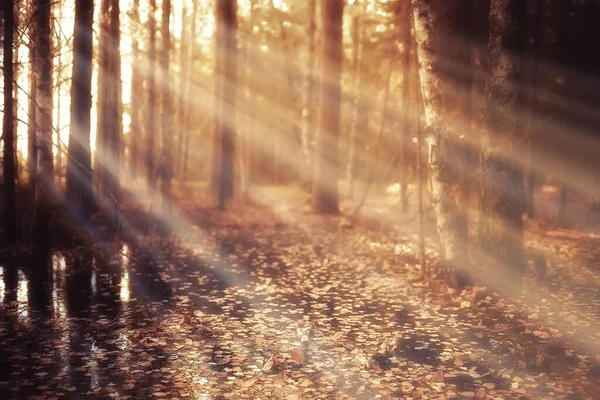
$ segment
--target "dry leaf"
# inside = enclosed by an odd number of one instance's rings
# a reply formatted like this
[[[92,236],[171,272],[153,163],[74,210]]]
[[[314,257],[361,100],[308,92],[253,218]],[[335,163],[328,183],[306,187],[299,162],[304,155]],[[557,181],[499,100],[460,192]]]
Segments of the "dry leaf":
[[[246,381],[242,384],[242,387],[246,388],[250,388],[252,386],[256,383],[257,379],[258,378],[254,377]]]
[[[445,378],[444,376],[444,372],[440,369],[434,374],[433,379],[434,382],[444,382]]]
[[[304,363],[305,361],[305,356],[301,349],[294,349],[293,351],[292,349],[291,356],[292,360],[293,360],[300,363]]]

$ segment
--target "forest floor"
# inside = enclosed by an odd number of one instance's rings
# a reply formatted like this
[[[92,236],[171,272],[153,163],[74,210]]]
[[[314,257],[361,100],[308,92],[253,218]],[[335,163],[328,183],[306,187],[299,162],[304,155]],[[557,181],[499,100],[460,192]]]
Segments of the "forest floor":
[[[103,244],[93,251],[84,248],[53,254],[53,286],[47,302],[34,296],[35,280],[22,273],[14,297],[2,283],[3,317],[0,327],[0,398],[117,398],[217,398],[330,399],[342,398],[521,399],[600,399],[600,235],[584,225],[567,231],[531,224],[525,237],[529,252],[543,252],[549,260],[548,275],[540,281],[528,267],[523,297],[508,300],[480,285],[458,292],[437,281],[430,285],[415,279],[420,275],[414,217],[397,212],[384,200],[368,203],[359,220],[350,226],[342,217],[318,216],[306,212],[306,194],[291,188],[254,188],[248,205],[234,202],[226,212],[214,210],[194,185],[176,188],[173,217],[168,221],[175,234],[167,240],[154,233],[131,235],[132,240]],[[428,259],[435,265],[437,245],[430,235],[427,244]],[[133,229],[135,218],[133,211],[129,222],[124,216],[123,229]],[[343,202],[343,210],[351,210],[356,203]],[[309,344],[300,345],[310,328]]]

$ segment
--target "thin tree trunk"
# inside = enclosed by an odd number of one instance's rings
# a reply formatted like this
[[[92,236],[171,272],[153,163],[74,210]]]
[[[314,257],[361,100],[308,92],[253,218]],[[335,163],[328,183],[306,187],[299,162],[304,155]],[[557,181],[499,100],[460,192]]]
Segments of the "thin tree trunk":
[[[112,50],[112,45],[110,35],[110,9],[112,0],[101,0],[99,19],[100,21],[100,26],[98,58],[97,93],[97,100],[96,111],[97,115],[96,138],[94,157],[94,171],[98,179],[99,187],[99,194],[103,195],[107,186],[110,165],[108,164],[108,160],[110,129],[112,115],[109,111],[112,101],[110,88],[112,84],[110,74],[111,63],[110,58]]]
[[[28,141],[27,145],[28,151],[28,164],[29,188],[33,199],[35,192],[37,168],[36,116],[37,107],[36,96],[36,91],[37,87],[36,78],[36,73],[34,69],[30,67],[30,79],[28,105]],[[29,31],[30,37],[33,39],[29,41],[29,57],[30,65],[34,66],[36,61],[35,48],[35,24],[32,24]]]
[[[191,41],[189,44],[188,53],[188,65],[186,73],[186,80],[188,83],[186,87],[185,96],[184,121],[184,128],[185,126],[184,137],[183,172],[182,176],[184,181],[187,179],[189,154],[190,132],[191,128],[190,117],[190,113],[192,101],[192,92],[191,88],[193,87],[192,72],[192,60],[194,59],[195,49],[195,42]],[[198,7],[198,0],[193,0],[192,3],[191,32],[191,37],[196,37],[196,23]]]
[[[529,110],[528,132],[531,132],[535,127],[535,120],[537,116],[538,102],[538,83],[539,65],[542,31],[542,26],[543,6],[544,0],[537,0],[536,5],[534,27],[534,47],[533,54],[532,77],[530,88],[531,96]],[[534,198],[536,181],[536,175],[532,168],[533,162],[532,146],[533,139],[530,134],[527,139],[526,168],[526,190],[525,207],[528,218],[533,218],[535,215]]]
[[[419,69],[420,81],[424,106],[426,135],[429,146],[429,176],[432,199],[437,218],[437,225],[442,248],[444,272],[449,283],[454,286],[462,286],[468,282],[468,263],[466,251],[466,244],[461,239],[459,226],[460,222],[460,213],[454,197],[453,189],[456,173],[456,166],[451,164],[452,157],[449,143],[450,139],[445,122],[445,108],[443,100],[442,84],[433,47],[433,29],[429,1],[425,0],[413,0],[413,6],[418,59],[420,65]]]
[[[181,179],[183,166],[183,155],[184,133],[187,129],[185,118],[185,114],[186,100],[185,95],[186,86],[191,83],[187,80],[187,73],[188,65],[191,61],[186,50],[190,46],[188,37],[189,31],[187,28],[189,21],[187,5],[183,4],[180,19],[182,28],[181,33],[179,51],[179,63],[180,67],[179,82],[179,90],[176,97],[178,101],[177,110],[178,126],[177,133],[177,146],[174,169],[174,174]]]
[[[315,169],[313,182],[312,205],[315,212],[324,213],[339,213],[338,195],[339,155],[340,116],[341,94],[341,75],[343,58],[342,39],[342,31],[344,0],[322,0],[323,26],[323,41],[319,109],[319,130],[317,138],[316,149]]]
[[[355,164],[356,142],[358,131],[358,126],[360,114],[361,98],[364,94],[360,90],[361,86],[362,68],[360,64],[362,52],[362,38],[360,32],[362,23],[356,13],[352,19],[352,23],[351,32],[353,48],[352,55],[352,67],[354,75],[353,102],[351,129],[350,135],[348,157],[346,169],[348,185],[348,195],[351,199],[354,194],[354,184],[355,178],[354,170]],[[355,3],[354,6],[357,7],[359,3]]]
[[[113,0],[111,12],[111,39],[112,43],[111,62],[111,81],[112,97],[113,101],[111,105],[111,130],[109,158],[111,168],[109,176],[108,190],[114,203],[112,206],[118,208],[120,204],[120,174],[122,154],[122,145],[123,127],[122,118],[123,114],[122,93],[121,68],[120,35],[120,11],[119,0]]]
[[[61,133],[62,129],[61,118],[62,111],[61,96],[63,83],[62,74],[63,70],[62,53],[63,44],[62,39],[62,35],[58,34],[56,40],[56,48],[58,49],[56,57],[57,61],[57,69],[55,74],[56,84],[56,105],[55,109],[56,113],[56,141],[55,145],[57,149],[57,156],[55,169],[56,173],[57,184],[60,188],[62,179],[63,151],[61,140]],[[53,19],[53,28],[56,32],[61,30],[59,25],[63,18],[62,7],[62,3],[57,4],[58,10],[58,15],[56,19]]]
[[[36,61],[35,68],[37,75],[36,79],[37,85],[36,89],[38,109],[36,114],[38,161],[36,193],[35,198],[36,208],[33,231],[34,242],[42,257],[48,253],[49,249],[51,200],[54,192],[53,175],[52,134],[52,70],[51,41],[51,0],[37,0],[36,5]]]
[[[150,66],[148,74],[148,100],[147,113],[145,161],[146,173],[146,182],[151,191],[153,191],[154,173],[154,145],[156,134],[157,117],[156,108],[156,18],[156,0],[150,0],[150,14],[148,18],[149,28],[149,60]]]
[[[410,103],[410,94],[412,83],[411,55],[413,48],[413,39],[411,33],[413,23],[412,12],[412,7],[410,2],[404,2],[403,19],[404,26],[402,67],[403,78],[402,83],[402,101],[403,113],[401,138],[399,159],[400,179],[400,201],[403,212],[407,212],[409,204],[408,194],[409,176],[409,148],[411,141],[411,137],[410,130],[413,119]]]
[[[3,48],[4,54],[4,102],[3,125],[3,135],[4,147],[3,151],[4,195],[4,225],[6,241],[11,244],[15,243],[17,239],[16,198],[16,182],[15,145],[14,126],[15,124],[13,112],[13,74],[14,70],[13,57],[13,43],[15,23],[15,15],[14,4],[10,1],[2,2],[4,17],[4,44]]]
[[[234,154],[235,132],[236,76],[236,60],[237,52],[236,45],[237,15],[237,0],[217,0],[217,63],[221,66],[219,79],[221,80],[220,87],[221,96],[218,106],[218,137],[220,146],[218,192],[218,208],[224,209],[226,201],[233,196],[234,184]]]
[[[571,15],[571,0],[564,0],[565,8],[562,12],[563,17],[559,29],[560,55],[560,61],[562,68],[562,72],[565,82],[568,80],[566,76],[570,73],[568,68],[572,62],[573,55],[571,49],[572,44],[570,38],[570,26],[569,26]],[[566,216],[567,210],[568,194],[569,188],[567,182],[562,182],[560,191],[558,213],[558,222],[561,227],[565,228],[568,224],[567,215]],[[569,96],[566,92],[567,88],[567,84],[563,83],[559,90],[559,92],[565,97]]]
[[[70,208],[85,221],[89,221],[93,203],[91,171],[90,132],[92,61],[92,55],[93,45],[92,40],[94,0],[75,0],[75,21],[73,47],[74,53],[71,94],[70,138],[69,139],[68,152],[66,193]]]
[[[308,52],[308,70],[305,79],[305,86],[306,84],[303,112],[303,121],[301,138],[303,151],[305,162],[305,176],[303,176],[304,183],[309,189],[311,188],[313,157],[312,141],[314,136],[313,132],[315,117],[314,118],[315,110],[314,106],[315,94],[315,80],[316,46],[316,22],[317,0],[308,0],[309,19],[308,23],[309,27],[308,32],[309,47]]]
[[[171,4],[171,0],[163,0],[162,5],[162,24],[161,29],[162,45],[160,61],[160,70],[162,74],[161,84],[162,88],[161,127],[163,154],[162,160],[159,162],[161,174],[161,195],[163,203],[163,208],[166,213],[170,213],[171,208],[170,204],[171,186],[171,181],[173,173],[173,161],[172,156],[173,138],[173,134],[170,121],[172,113],[171,93],[170,92],[171,84],[169,64],[171,44],[170,26]]]
[[[140,0],[134,0],[132,7],[132,23],[135,24],[134,33],[132,36],[132,55],[131,78],[131,86],[130,115],[131,119],[129,133],[129,164],[132,176],[135,178],[137,177],[140,165],[140,148],[142,144],[141,137],[142,133],[140,127],[141,108],[140,106],[143,101],[141,93],[141,89],[143,84],[143,79],[140,73],[140,47],[138,37],[140,36],[139,27],[140,22],[139,11]]]
[[[523,241],[523,224],[522,219],[524,194],[523,173],[515,161],[509,159],[509,155],[518,151],[515,145],[522,135],[518,117],[520,61],[518,54],[521,46],[520,31],[525,13],[525,3],[520,0],[492,0],[490,8],[490,33],[488,51],[488,65],[489,71],[486,86],[486,98],[483,125],[483,138],[481,204],[483,223],[483,235],[482,242],[494,284],[497,288],[511,295],[520,293],[524,266]]]

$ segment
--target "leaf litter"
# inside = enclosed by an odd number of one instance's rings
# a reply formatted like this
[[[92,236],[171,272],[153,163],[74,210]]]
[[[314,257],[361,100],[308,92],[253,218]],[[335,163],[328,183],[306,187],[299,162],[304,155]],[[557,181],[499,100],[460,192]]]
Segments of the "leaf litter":
[[[28,329],[6,322],[1,325],[2,357],[10,362],[10,375],[1,375],[0,390],[10,398],[33,396],[50,399],[68,393],[83,397],[268,398],[294,399],[323,398],[551,398],[599,398],[600,392],[596,379],[600,358],[563,333],[595,322],[590,312],[578,313],[565,330],[565,321],[543,303],[535,306],[509,301],[481,286],[458,292],[442,286],[431,288],[409,279],[419,271],[410,251],[412,239],[373,232],[356,224],[341,231],[334,219],[280,213],[278,226],[264,222],[273,220],[264,209],[250,215],[236,208],[217,217],[200,209],[188,210],[188,220],[197,221],[201,234],[165,240],[154,236],[151,247],[131,244],[127,265],[118,257],[103,262],[97,259],[94,268],[95,285],[75,294],[92,276],[77,277],[78,266],[69,264],[66,275],[57,277],[56,305],[48,303],[49,315],[33,312],[18,321]],[[548,299],[568,289],[561,281],[548,295]],[[128,296],[121,292],[125,271],[128,275]],[[7,305],[8,313],[18,313],[18,304]],[[569,301],[581,300],[577,292]]]

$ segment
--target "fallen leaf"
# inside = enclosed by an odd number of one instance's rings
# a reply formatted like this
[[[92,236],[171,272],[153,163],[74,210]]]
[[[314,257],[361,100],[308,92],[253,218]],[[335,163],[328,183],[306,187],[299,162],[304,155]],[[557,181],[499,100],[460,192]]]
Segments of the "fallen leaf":
[[[433,379],[434,382],[444,382],[445,378],[444,376],[444,372],[440,369],[434,374]]]
[[[300,363],[304,363],[305,361],[305,356],[301,349],[294,349],[293,351],[292,349],[291,356],[292,360],[293,360]]]

